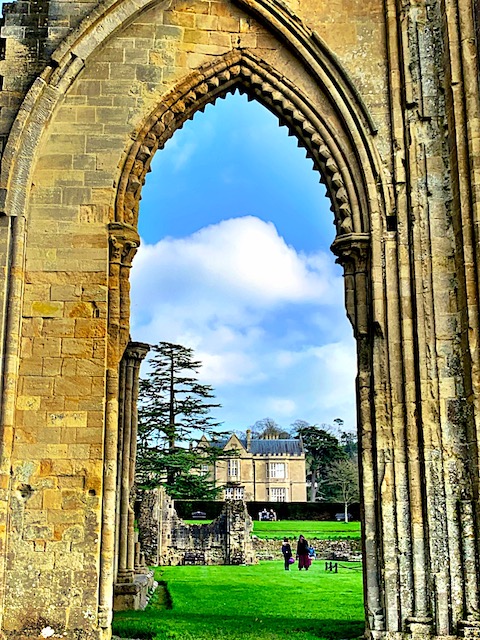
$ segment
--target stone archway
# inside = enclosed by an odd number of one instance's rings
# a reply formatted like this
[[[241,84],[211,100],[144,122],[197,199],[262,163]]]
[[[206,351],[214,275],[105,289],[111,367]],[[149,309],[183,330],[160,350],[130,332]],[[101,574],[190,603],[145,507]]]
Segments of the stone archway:
[[[362,462],[367,623],[371,637],[475,636],[479,634],[478,375],[477,188],[478,89],[470,2],[399,6],[394,0],[324,4],[291,0],[200,0],[187,4],[177,0],[107,0],[69,9],[62,0],[50,0],[42,10],[33,2],[21,4],[40,12],[51,32],[34,31],[36,46],[33,50],[22,10],[7,13],[6,48],[7,62],[32,54],[41,73],[31,75],[28,66],[7,68],[1,95],[18,109],[0,126],[7,139],[1,170],[1,244],[2,455],[0,469],[1,577],[0,637],[32,638],[49,628],[72,637],[109,638],[113,581],[117,472],[119,363],[128,340],[128,273],[138,242],[136,223],[141,188],[152,154],[197,110],[237,87],[272,110],[306,149],[326,182],[338,231],[333,249],[345,271],[346,308],[358,343],[357,393]],[[67,12],[70,27],[58,21]]]
[[[345,290],[347,313],[363,354],[361,359],[366,375],[370,377],[372,365],[369,328],[371,248],[370,228],[372,212],[383,195],[382,188],[369,191],[364,179],[364,172],[378,175],[379,171],[376,167],[361,167],[356,160],[348,159],[348,143],[335,136],[328,123],[312,107],[297,87],[247,50],[237,50],[197,70],[173,89],[146,120],[132,146],[127,150],[116,200],[116,220],[109,225],[111,254],[110,271],[110,307],[116,311],[110,319],[110,335],[116,337],[113,353],[121,352],[127,343],[129,334],[129,270],[140,240],[136,231],[142,187],[154,155],[185,121],[207,105],[238,89],[260,102],[275,114],[304,147],[326,185],[335,218],[337,237],[332,248],[345,270]],[[377,582],[380,572],[378,551],[375,546],[377,522],[375,497],[371,495],[369,501],[364,495],[364,504],[369,515],[370,539],[367,563],[370,567],[371,586],[369,611],[375,608],[381,590]],[[372,409],[369,399],[363,398],[363,416],[368,415]],[[382,226],[388,215],[384,212],[373,224]],[[364,447],[364,455],[369,456],[370,444]],[[112,386],[112,399],[117,395],[116,387]],[[116,376],[116,363],[111,378]]]

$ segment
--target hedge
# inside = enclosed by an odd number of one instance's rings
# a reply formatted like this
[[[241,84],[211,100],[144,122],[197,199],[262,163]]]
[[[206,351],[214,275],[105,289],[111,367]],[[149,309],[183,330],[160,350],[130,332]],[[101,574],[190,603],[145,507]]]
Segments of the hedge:
[[[277,515],[278,520],[334,520],[337,513],[344,513],[344,503],[310,502],[265,502],[251,501],[246,503],[248,512],[253,519],[258,519],[258,513],[264,509],[273,509]],[[175,508],[179,516],[183,519],[191,519],[193,511],[204,511],[207,519],[214,519],[220,514],[224,503],[221,501],[175,500]],[[355,503],[349,506],[348,511],[354,520],[360,520],[360,503]]]

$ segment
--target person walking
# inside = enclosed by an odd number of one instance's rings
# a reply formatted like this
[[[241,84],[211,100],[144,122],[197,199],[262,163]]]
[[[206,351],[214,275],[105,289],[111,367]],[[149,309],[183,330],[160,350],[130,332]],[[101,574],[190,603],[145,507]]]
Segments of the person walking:
[[[283,541],[282,547],[281,550],[284,557],[284,566],[285,570],[289,570],[291,562],[290,561],[292,557],[292,551],[287,537],[285,537]]]
[[[297,547],[296,556],[298,560],[299,565],[298,567],[300,571],[303,568],[308,571],[311,563],[309,552],[309,546],[308,542],[303,535],[300,535],[298,540]]]

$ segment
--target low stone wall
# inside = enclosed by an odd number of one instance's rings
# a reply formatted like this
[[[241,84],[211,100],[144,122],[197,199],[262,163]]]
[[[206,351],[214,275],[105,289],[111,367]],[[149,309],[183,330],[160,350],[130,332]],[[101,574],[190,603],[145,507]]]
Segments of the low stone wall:
[[[138,512],[139,538],[146,562],[150,565],[183,565],[188,564],[211,565],[229,565],[252,564],[257,561],[251,538],[253,524],[243,501],[227,501],[219,517],[210,524],[198,524],[188,525],[179,518],[174,507],[174,501],[161,489],[142,492]]]
[[[334,540],[310,539],[309,542],[314,548],[316,553],[316,557],[322,559],[333,559],[346,560],[361,559],[361,540]],[[253,547],[259,560],[266,559],[276,560],[283,557],[281,552],[282,540],[276,540],[262,539],[252,536]],[[295,554],[296,544],[296,540],[290,540],[292,550]]]

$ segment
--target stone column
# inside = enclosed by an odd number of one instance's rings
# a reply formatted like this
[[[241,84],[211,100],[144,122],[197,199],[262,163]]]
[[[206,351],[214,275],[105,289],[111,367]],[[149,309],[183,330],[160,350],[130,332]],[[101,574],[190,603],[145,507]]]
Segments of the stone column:
[[[363,541],[365,593],[365,604],[369,630],[373,638],[382,637],[385,631],[384,586],[382,580],[381,535],[378,503],[377,454],[375,448],[376,432],[375,413],[372,406],[372,371],[374,370],[372,324],[369,320],[370,292],[368,276],[370,249],[370,238],[368,233],[352,233],[338,236],[330,248],[337,257],[337,261],[344,269],[345,300],[347,315],[351,323],[357,343],[358,374],[356,383],[361,482],[362,502]]]
[[[115,571],[118,565],[116,561],[116,523],[118,459],[119,391],[121,387],[119,377],[119,367],[126,344],[123,337],[128,323],[124,309],[130,303],[120,285],[126,279],[139,243],[139,236],[134,228],[122,223],[109,223],[109,247],[110,251],[108,309],[108,336],[106,393],[104,465],[102,512],[102,521],[98,618],[100,627],[106,629],[110,627],[112,616],[112,603],[114,592]]]
[[[127,568],[135,572],[136,542],[136,538],[134,528],[134,509],[136,493],[135,490],[135,477],[137,446],[138,422],[138,414],[137,409],[139,389],[139,374],[141,362],[145,357],[149,349],[149,345],[141,343],[130,343],[128,348],[129,354],[129,361],[133,361],[132,372],[132,397],[131,404],[132,410],[130,426],[131,426],[130,450],[129,455],[129,507],[128,530],[127,553]]]
[[[119,452],[120,465],[118,471],[119,478],[118,483],[120,494],[117,504],[119,505],[119,514],[116,520],[119,524],[118,541],[118,564],[117,583],[131,583],[134,577],[135,563],[134,517],[133,500],[135,473],[137,426],[137,408],[140,364],[148,352],[149,345],[130,341],[125,351],[120,368],[120,381],[119,442],[122,448]]]

